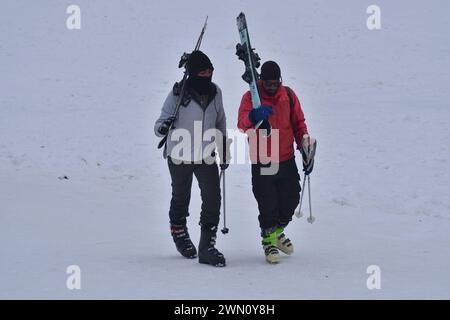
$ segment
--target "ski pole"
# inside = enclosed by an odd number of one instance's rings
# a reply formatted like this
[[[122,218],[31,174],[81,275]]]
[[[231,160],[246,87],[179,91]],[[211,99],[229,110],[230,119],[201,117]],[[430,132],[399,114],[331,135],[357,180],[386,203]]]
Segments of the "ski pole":
[[[310,215],[307,220],[308,222],[312,224],[315,220],[315,219],[312,215],[311,197],[311,190],[310,181],[310,177],[308,174],[308,189],[309,203],[309,207]]]
[[[305,174],[303,179],[303,183],[300,195],[300,202],[298,211],[295,214],[297,218],[301,218],[303,216],[303,212],[301,211],[303,195],[304,194],[306,179],[306,174]]]
[[[225,177],[225,170],[221,170],[220,176],[219,179],[222,178],[222,184],[223,200],[222,198],[223,204],[223,229],[220,231],[224,234],[226,234],[230,231],[229,230],[226,226],[226,191],[225,186],[226,188]]]

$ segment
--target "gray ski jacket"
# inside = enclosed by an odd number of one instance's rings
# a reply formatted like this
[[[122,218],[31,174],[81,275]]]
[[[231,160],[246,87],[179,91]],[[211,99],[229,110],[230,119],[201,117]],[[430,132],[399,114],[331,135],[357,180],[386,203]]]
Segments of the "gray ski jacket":
[[[190,101],[186,106],[181,105],[178,116],[169,132],[166,146],[163,153],[164,157],[170,156],[172,159],[184,162],[200,162],[209,158],[214,157],[215,147],[222,148],[219,144],[226,135],[226,118],[223,105],[222,93],[220,88],[215,83],[216,92],[214,97],[204,109],[201,104],[192,97]],[[163,105],[160,116],[156,121],[154,127],[155,134],[159,137],[164,137],[157,131],[162,123],[170,118],[175,111],[178,96],[175,95],[172,90],[168,95]]]

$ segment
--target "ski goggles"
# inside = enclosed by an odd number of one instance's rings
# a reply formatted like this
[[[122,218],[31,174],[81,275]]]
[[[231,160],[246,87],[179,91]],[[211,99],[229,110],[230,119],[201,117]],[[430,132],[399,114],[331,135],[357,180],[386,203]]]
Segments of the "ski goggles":
[[[278,89],[281,85],[281,81],[279,80],[265,80],[264,79],[263,84],[266,89],[275,88],[273,89]]]

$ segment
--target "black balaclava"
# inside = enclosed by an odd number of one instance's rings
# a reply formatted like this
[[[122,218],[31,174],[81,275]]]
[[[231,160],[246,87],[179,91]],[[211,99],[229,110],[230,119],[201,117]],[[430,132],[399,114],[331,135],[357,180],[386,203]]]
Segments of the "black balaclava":
[[[196,91],[200,95],[208,94],[211,88],[212,76],[208,77],[202,77],[198,76],[198,73],[204,70],[209,69],[214,70],[213,66],[210,60],[203,52],[199,51],[193,51],[190,56],[188,62],[188,71],[189,75],[188,82],[189,86]]]

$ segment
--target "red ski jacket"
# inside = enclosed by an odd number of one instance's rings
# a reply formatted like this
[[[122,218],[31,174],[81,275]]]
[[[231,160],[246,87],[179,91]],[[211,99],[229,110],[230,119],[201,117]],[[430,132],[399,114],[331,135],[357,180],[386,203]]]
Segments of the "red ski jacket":
[[[303,135],[308,133],[303,111],[299,100],[295,92],[291,89],[291,95],[293,102],[293,107],[291,108],[289,97],[286,89],[283,85],[274,96],[268,96],[264,91],[261,80],[257,82],[261,100],[261,105],[272,107],[273,113],[268,119],[273,130],[278,129],[279,139],[275,140],[277,134],[272,134],[269,138],[259,134],[259,130],[249,130],[254,128],[253,124],[249,118],[249,114],[252,109],[251,94],[249,90],[243,95],[239,110],[238,119],[238,128],[249,135],[250,157],[252,163],[267,162],[267,160],[263,161],[261,155],[271,158],[270,162],[282,162],[294,158],[294,150],[293,143],[295,139],[297,149],[300,149]],[[278,142],[278,154],[272,154],[272,150],[277,148],[271,145]]]

